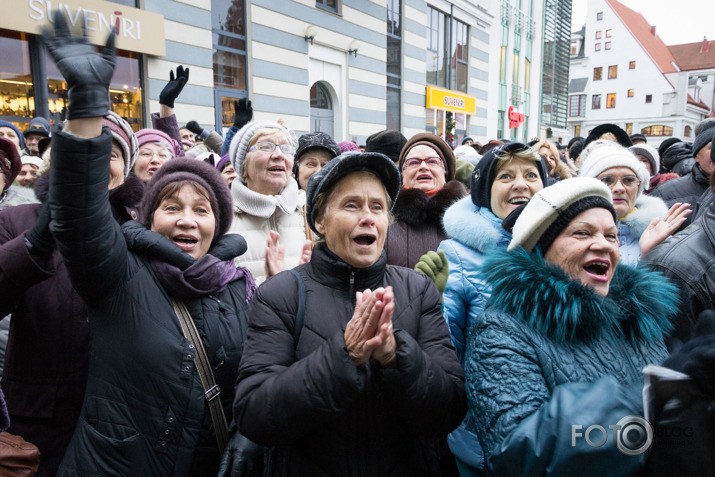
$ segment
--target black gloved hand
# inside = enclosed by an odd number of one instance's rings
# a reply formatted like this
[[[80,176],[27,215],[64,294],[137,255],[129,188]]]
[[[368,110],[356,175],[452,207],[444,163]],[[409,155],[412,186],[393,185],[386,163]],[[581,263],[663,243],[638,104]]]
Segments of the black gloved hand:
[[[251,101],[245,98],[232,102],[234,103],[235,113],[234,122],[233,126],[240,130],[245,124],[251,121],[253,115],[253,111]]]
[[[48,52],[68,84],[68,94],[69,104],[67,112],[67,119],[103,117],[110,111],[109,85],[114,71],[116,59],[115,38],[114,31],[108,36],[106,44],[101,53],[97,53],[94,47],[89,43],[85,32],[81,37],[72,37],[64,15],[59,9],[53,12],[54,20],[54,34],[49,27],[42,27],[42,36]]]
[[[673,353],[664,361],[663,366],[689,375],[695,383],[704,392],[710,396],[715,396],[715,310],[706,310],[700,313],[692,338]]]
[[[170,72],[170,77],[169,81],[160,93],[159,101],[161,105],[164,105],[174,109],[174,103],[188,81],[189,77],[189,68],[184,68],[182,64],[177,67],[176,78],[172,69]]]
[[[262,477],[264,464],[264,447],[256,444],[236,431],[229,441],[221,460],[217,477]]]
[[[204,129],[199,125],[197,121],[191,120],[193,121],[189,121],[186,125],[187,130],[188,129],[196,135],[200,136],[204,131]]]
[[[38,217],[33,227],[26,232],[25,238],[29,245],[31,254],[40,257],[47,257],[55,250],[55,240],[49,228],[51,217],[49,203],[48,199],[40,209]]]

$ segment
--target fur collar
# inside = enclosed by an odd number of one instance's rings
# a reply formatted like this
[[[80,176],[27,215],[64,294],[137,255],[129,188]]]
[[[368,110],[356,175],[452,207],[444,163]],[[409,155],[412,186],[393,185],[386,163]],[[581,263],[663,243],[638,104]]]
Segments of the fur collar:
[[[503,241],[505,247],[511,239],[511,235],[501,228],[502,220],[495,216],[488,208],[475,206],[470,195],[450,206],[445,213],[443,219],[444,228],[447,234],[465,245],[482,253],[496,247]]]
[[[631,230],[636,236],[640,237],[654,217],[663,218],[669,210],[664,201],[658,197],[641,194],[636,200],[635,204],[636,210],[627,215],[621,222],[630,226]]]
[[[437,227],[442,229],[442,217],[449,206],[467,194],[465,186],[460,181],[452,180],[430,198],[420,189],[401,189],[392,211],[396,220],[418,229],[429,227]]]
[[[622,265],[618,266],[607,297],[602,297],[589,288],[567,276],[563,270],[546,262],[538,251],[530,254],[522,249],[510,252],[500,248],[489,255],[482,269],[482,276],[492,287],[490,306],[504,311],[518,318],[540,334],[559,342],[572,341],[587,342],[600,337],[608,339],[621,339],[625,337],[633,342],[642,340],[648,342],[661,340],[673,329],[669,317],[676,313],[679,299],[677,287],[659,273],[646,268],[634,268]]]
[[[128,176],[123,184],[109,191],[109,197],[110,203],[117,206],[132,207],[139,207],[145,192],[146,184],[135,176]]]

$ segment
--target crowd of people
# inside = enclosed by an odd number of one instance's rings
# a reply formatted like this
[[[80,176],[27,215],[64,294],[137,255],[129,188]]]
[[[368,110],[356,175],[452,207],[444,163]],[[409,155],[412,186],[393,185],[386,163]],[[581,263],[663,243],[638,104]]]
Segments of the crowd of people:
[[[137,131],[111,109],[108,90],[115,64],[114,36],[99,52],[84,38],[72,35],[62,12],[42,34],[49,54],[68,84],[66,119],[52,128],[45,118],[35,118],[23,134],[10,122],[0,122],[0,313],[5,334],[0,426],[39,448],[38,476],[304,476],[665,475],[666,469],[695,468],[705,455],[665,453],[657,434],[651,450],[627,453],[615,434],[598,445],[574,437],[573,425],[611,427],[627,416],[644,416],[643,368],[649,365],[684,378],[704,403],[715,399],[715,312],[713,255],[715,250],[715,118],[702,121],[692,144],[672,138],[657,149],[613,124],[604,124],[563,147],[547,140],[477,142],[467,136],[457,148],[429,131],[407,138],[398,131],[385,130],[370,136],[362,147],[318,131],[297,136],[287,123],[253,119],[251,100],[235,101],[235,120],[225,137],[190,120],[180,128],[173,107],[191,73],[182,66],[170,72],[150,128]],[[667,409],[667,424],[654,419],[652,426],[678,425],[678,384],[654,415]],[[712,406],[702,406],[701,427],[712,432]]]

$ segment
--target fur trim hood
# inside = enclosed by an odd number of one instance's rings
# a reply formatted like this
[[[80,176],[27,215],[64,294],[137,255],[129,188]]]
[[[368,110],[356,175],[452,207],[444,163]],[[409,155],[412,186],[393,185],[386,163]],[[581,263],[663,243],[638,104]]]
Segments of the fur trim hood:
[[[489,250],[495,248],[502,242],[505,249],[511,239],[511,234],[501,228],[502,220],[497,217],[486,207],[477,207],[472,201],[472,197],[468,196],[455,203],[446,210],[443,219],[445,233],[465,245],[479,252],[484,253]]]
[[[501,249],[495,251],[488,256],[482,268],[482,278],[492,286],[492,294],[488,306],[500,309],[519,319],[537,332],[558,342],[575,341],[587,342],[599,338],[614,340],[627,338],[633,342],[642,341],[651,342],[664,339],[673,328],[669,318],[676,313],[679,301],[678,289],[662,274],[644,267],[634,268],[622,265],[617,267],[607,298],[600,296],[591,289],[572,279],[560,268],[546,262],[538,250],[531,254],[522,249],[511,252]]]
[[[619,221],[629,226],[631,230],[636,236],[640,237],[654,217],[663,218],[669,210],[664,201],[658,197],[643,195],[643,194],[636,199],[635,204],[636,210],[627,215],[625,218]]]
[[[428,197],[426,193],[418,189],[401,189],[392,210],[395,220],[402,222],[416,229],[421,229],[429,227],[439,227],[443,232],[442,218],[448,208],[455,202],[468,194],[466,188],[461,182],[454,180],[448,182],[445,186],[431,197]]]

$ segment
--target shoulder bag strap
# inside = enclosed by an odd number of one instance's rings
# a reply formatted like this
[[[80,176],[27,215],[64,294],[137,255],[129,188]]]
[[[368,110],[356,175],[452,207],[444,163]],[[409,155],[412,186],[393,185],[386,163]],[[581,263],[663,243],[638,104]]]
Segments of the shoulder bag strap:
[[[303,327],[305,307],[306,295],[305,284],[299,272],[294,269],[290,269],[290,271],[294,276],[298,284],[298,307],[293,332],[294,341],[296,348]]]
[[[228,427],[226,417],[219,397],[221,389],[216,382],[201,339],[199,335],[194,322],[183,301],[172,298],[170,298],[176,314],[178,318],[184,335],[193,345],[195,350],[194,359],[204,391],[204,395],[207,402],[214,428],[219,451],[222,456],[228,441]]]

